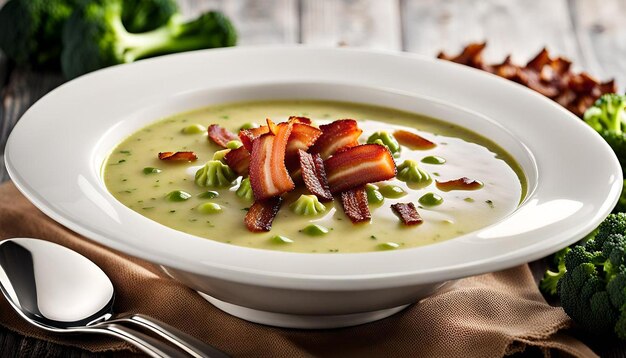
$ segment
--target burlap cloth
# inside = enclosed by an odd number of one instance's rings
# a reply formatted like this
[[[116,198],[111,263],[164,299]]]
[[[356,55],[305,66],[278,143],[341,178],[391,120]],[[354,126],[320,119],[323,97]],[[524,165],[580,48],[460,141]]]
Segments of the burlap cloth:
[[[495,273],[463,279],[449,291],[432,296],[387,319],[351,328],[313,331],[280,329],[250,323],[221,312],[191,290],[165,277],[156,266],[104,248],[70,231],[46,217],[26,200],[11,183],[0,185],[0,238],[29,237],[50,240],[80,252],[98,264],[111,278],[116,289],[115,311],[121,313],[143,313],[157,318],[204,340],[235,357],[363,356],[462,357],[498,357],[523,350],[528,346],[539,346],[546,354],[555,349],[563,356],[590,357],[596,356],[587,346],[562,332],[572,323],[562,309],[548,305],[539,292],[527,265]],[[125,343],[98,336],[55,336],[32,327],[16,315],[3,297],[0,301],[0,324],[24,335],[83,348],[94,352],[115,351],[130,353],[132,349]]]

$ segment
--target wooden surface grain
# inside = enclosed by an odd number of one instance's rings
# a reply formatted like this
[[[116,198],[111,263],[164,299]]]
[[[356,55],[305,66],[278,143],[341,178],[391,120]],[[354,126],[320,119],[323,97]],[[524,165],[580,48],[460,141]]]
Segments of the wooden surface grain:
[[[402,50],[433,56],[441,50],[456,54],[467,42],[488,41],[487,60],[500,62],[506,54],[512,54],[515,61],[525,62],[544,46],[554,54],[571,58],[577,67],[603,79],[616,77],[621,90],[626,78],[626,0],[317,0],[179,0],[182,13],[189,18],[204,10],[215,9],[223,11],[232,19],[239,32],[239,45],[284,44],[301,43],[322,46],[355,46],[384,50]],[[43,73],[24,68],[15,68],[0,51],[0,155],[2,155],[8,134],[23,113],[39,98],[64,81],[60,73]],[[55,357],[94,357],[90,353],[20,336],[0,327],[0,357],[40,356]],[[614,357],[626,356],[624,344],[620,342],[605,342],[578,332],[577,335],[603,356]],[[530,265],[539,277],[545,267],[545,260]],[[10,179],[0,161],[0,182]],[[530,351],[524,355],[531,356],[540,352]],[[8,0],[0,0],[1,5]]]

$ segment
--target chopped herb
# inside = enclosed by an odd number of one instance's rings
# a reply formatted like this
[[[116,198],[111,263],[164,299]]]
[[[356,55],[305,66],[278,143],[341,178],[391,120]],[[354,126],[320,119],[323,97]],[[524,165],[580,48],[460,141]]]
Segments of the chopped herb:
[[[370,239],[375,240],[377,240],[377,237],[375,235],[371,235],[370,238]]]
[[[488,205],[489,205],[490,208],[494,208],[495,206],[492,200],[487,200],[484,202]]]
[[[168,212],[173,213],[177,212],[175,211],[177,210],[171,210]]]
[[[470,197],[467,197],[463,199],[465,201],[471,203],[475,201],[474,199]]]
[[[127,150],[120,150],[119,153],[130,155],[131,153],[131,151]]]
[[[142,207],[143,210],[147,210],[152,209],[155,207]]]
[[[243,208],[240,210],[245,211],[246,211],[246,212],[250,210],[250,208]]]

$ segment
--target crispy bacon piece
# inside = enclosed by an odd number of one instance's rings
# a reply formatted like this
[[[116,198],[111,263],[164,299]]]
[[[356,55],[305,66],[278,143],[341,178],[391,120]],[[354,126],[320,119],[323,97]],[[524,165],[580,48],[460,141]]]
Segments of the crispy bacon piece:
[[[331,193],[337,193],[356,188],[368,183],[381,181],[393,178],[396,174],[396,167],[392,156],[387,147],[376,144],[365,144],[352,147],[335,154],[330,158],[326,160],[324,164]]]
[[[194,152],[190,151],[181,151],[177,152],[160,152],[157,157],[161,160],[174,161],[193,161],[197,160],[197,156]]]
[[[455,56],[449,56],[442,52],[439,53],[437,57],[446,60],[470,66],[475,68],[486,69],[482,67],[485,66],[482,56],[482,53],[486,46],[486,42],[481,43],[473,43],[465,47],[459,55]]]
[[[285,158],[287,169],[292,172],[300,167],[300,161],[298,153],[299,150],[307,151],[316,141],[321,136],[322,132],[321,130],[307,124],[299,123],[294,123],[293,128],[288,141]]]
[[[460,190],[475,190],[479,189],[483,187],[483,183],[477,180],[466,178],[468,177],[463,177],[458,179],[449,181],[443,182],[436,181],[436,187],[443,191]]]
[[[332,201],[333,198],[329,188],[322,158],[319,154],[314,154],[312,155],[302,150],[298,150],[302,178],[307,188],[312,194],[317,196],[322,201]]]
[[[248,175],[249,166],[250,162],[250,154],[245,147],[241,147],[230,151],[225,155],[224,160],[229,167],[239,175],[244,177]]]
[[[268,126],[261,126],[261,127],[242,130],[239,132],[238,136],[244,147],[250,152],[252,149],[252,141],[257,138],[264,134],[269,132]]]
[[[208,138],[218,145],[224,148],[227,148],[226,144],[233,140],[237,140],[238,138],[237,136],[226,129],[216,124],[211,124],[208,128]]]
[[[341,119],[333,122],[329,124],[320,126],[322,133],[313,146],[310,151],[313,153],[319,153],[323,159],[326,159],[341,149],[351,147],[358,145],[358,139],[362,132],[355,120],[351,119]]]
[[[354,224],[368,221],[372,218],[369,209],[366,190],[362,187],[349,190],[341,193],[341,201],[344,211]]]
[[[290,116],[288,120],[289,121],[294,121],[294,123],[298,123],[310,125],[312,123],[311,119],[307,117],[297,116]]]
[[[249,175],[252,189],[256,200],[260,200],[279,195],[294,189],[295,185],[290,176],[285,165],[285,155],[288,139],[292,130],[293,122],[285,122],[276,126],[275,133],[267,133],[256,139],[252,143],[252,148],[249,169]]]
[[[444,59],[463,64],[490,72],[528,87],[552,99],[581,118],[585,111],[603,94],[617,92],[617,87],[614,80],[606,82],[601,82],[586,73],[576,73],[571,70],[571,61],[563,58],[551,58],[547,50],[542,50],[524,66],[514,65],[508,56],[503,63],[495,65],[486,64],[483,60],[482,53],[486,46],[485,43],[468,45],[459,56],[450,56],[440,53],[438,57]]]
[[[272,223],[279,210],[283,200],[281,197],[277,196],[263,200],[257,200],[249,209],[244,220],[245,224],[249,231],[254,232],[266,232],[271,230]]]
[[[414,133],[404,130],[397,130],[394,132],[394,136],[398,142],[402,145],[404,145],[413,149],[418,149],[423,150],[435,148],[436,144],[427,139],[424,138]]]
[[[408,202],[410,203],[398,203],[391,205],[391,207],[395,214],[400,218],[404,225],[410,226],[417,225],[421,224],[423,221],[416,209],[414,203]]]

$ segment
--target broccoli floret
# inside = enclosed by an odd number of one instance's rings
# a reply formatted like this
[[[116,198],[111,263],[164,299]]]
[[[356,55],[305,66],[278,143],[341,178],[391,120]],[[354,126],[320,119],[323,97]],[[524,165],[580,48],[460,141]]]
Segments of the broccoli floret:
[[[153,30],[166,24],[171,17],[178,12],[178,7],[175,0],[135,0],[131,1],[123,1],[122,22],[127,31],[134,33],[139,33]]]
[[[611,93],[602,95],[584,114],[584,120],[593,128],[597,131],[600,132],[605,130],[617,133],[622,133],[626,127],[626,119],[624,116],[624,109],[626,106],[626,95]]]
[[[61,34],[63,24],[71,14],[75,1],[71,0],[9,0],[0,11],[0,46],[7,56],[19,65],[26,65],[31,64],[37,67],[58,67],[61,48]]]
[[[76,9],[65,25],[61,60],[64,73],[68,78],[73,78],[97,69],[117,64],[132,62],[136,60],[163,54],[207,48],[230,46],[236,44],[236,33],[230,21],[221,13],[212,11],[203,14],[196,19],[185,23],[180,15],[175,15],[163,26],[151,31],[138,34],[130,33],[124,28],[121,15],[122,5],[120,0],[102,0],[86,4]]]
[[[56,69],[60,68],[60,59],[62,47],[62,40],[63,26],[71,15],[74,8],[82,3],[91,2],[86,0],[9,0],[0,11],[0,46],[11,59],[19,65],[32,65],[37,68],[45,68]],[[131,32],[140,32],[149,31],[165,24],[171,16],[178,12],[175,0],[133,0],[123,2],[122,18],[125,25]]]
[[[611,214],[601,223],[597,229],[597,232],[593,240],[589,240],[586,246],[595,251],[601,251],[605,242],[609,236],[616,234],[622,235],[626,235],[626,213],[619,213],[615,214]]]
[[[611,303],[603,281],[599,276],[595,265],[591,263],[584,263],[572,270],[567,272],[559,282],[561,303],[565,312],[583,327],[591,332],[599,334],[606,334],[612,332],[618,317],[618,311]]]
[[[561,303],[566,313],[572,317],[580,326],[596,334],[606,334],[614,332],[621,338],[626,339],[626,213],[610,214],[596,230],[595,234],[583,244],[572,248],[565,254],[564,261],[566,271],[558,282],[558,290]]]
[[[558,283],[561,277],[565,274],[566,270],[565,260],[564,259],[566,254],[570,251],[569,246],[557,252],[554,256],[554,264],[557,271],[547,270],[543,278],[540,283],[540,289],[544,292],[548,294],[553,296],[557,294],[558,290]]]

